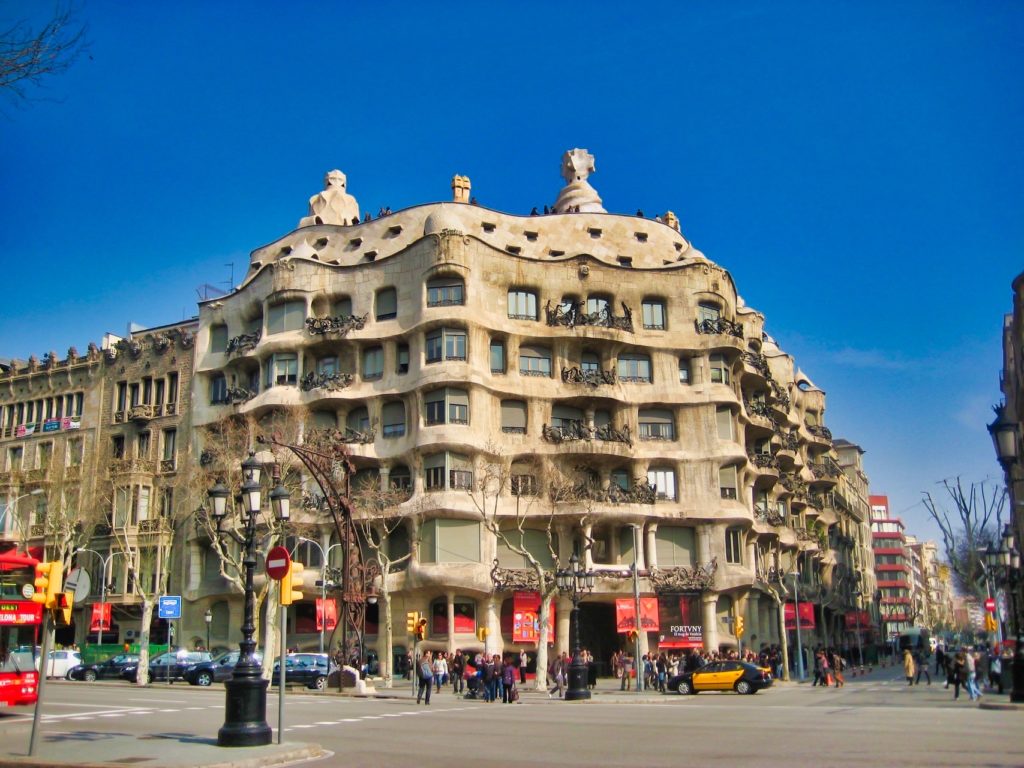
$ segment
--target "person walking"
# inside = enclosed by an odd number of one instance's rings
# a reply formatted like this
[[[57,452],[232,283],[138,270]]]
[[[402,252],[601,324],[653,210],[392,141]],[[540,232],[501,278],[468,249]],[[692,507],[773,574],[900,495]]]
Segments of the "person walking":
[[[444,652],[439,652],[433,662],[433,669],[434,679],[436,686],[436,691],[439,693],[443,684],[447,683],[448,671],[448,663]]]
[[[968,650],[965,653],[965,667],[967,674],[966,686],[971,701],[975,701],[982,696],[977,684],[976,669],[976,661],[972,651]]]
[[[452,681],[453,693],[460,694],[463,692],[465,667],[465,659],[461,650],[457,650],[451,660],[450,671]]]
[[[931,681],[931,676],[928,663],[923,651],[917,650],[914,654],[916,669],[915,685],[919,685],[922,674],[926,677],[927,683],[930,687]]]
[[[838,688],[845,686],[845,677],[843,671],[845,667],[845,660],[840,652],[833,650],[832,657],[832,667],[835,679],[835,687]]]
[[[502,703],[513,703],[513,691],[515,686],[517,674],[516,666],[513,663],[510,657],[506,662],[503,669]]]
[[[951,676],[954,687],[954,701],[959,698],[961,685],[966,688],[967,679],[966,656],[965,652],[962,648],[954,657],[951,666]]]
[[[909,648],[904,650],[903,663],[904,673],[908,683],[908,685],[913,685],[914,682],[915,670],[916,672],[914,659]]]
[[[825,682],[822,665],[823,653],[819,650],[814,654],[813,675],[812,687],[816,687],[820,684],[825,686]]]
[[[425,698],[425,705],[430,705],[431,692],[433,685],[433,668],[431,655],[431,651],[425,651],[421,657],[418,668],[418,673],[419,685],[417,691],[417,704],[420,703],[421,697]]]
[[[521,650],[519,656],[519,683],[525,686],[526,682],[526,672],[528,664],[528,658],[525,650]]]
[[[620,691],[631,691],[631,678],[633,665],[632,658],[629,653],[625,653],[620,656],[621,678]]]

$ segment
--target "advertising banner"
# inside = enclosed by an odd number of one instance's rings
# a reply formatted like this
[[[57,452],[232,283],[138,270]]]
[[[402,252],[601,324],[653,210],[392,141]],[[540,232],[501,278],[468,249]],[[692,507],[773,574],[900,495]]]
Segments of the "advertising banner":
[[[862,631],[871,628],[872,623],[869,611],[853,611],[845,614],[845,625],[847,630],[856,631],[859,629]]]
[[[635,598],[621,598],[616,600],[616,632],[625,633],[637,628],[635,605]],[[657,597],[641,597],[640,602],[640,612],[641,616],[640,631],[655,632],[660,630],[658,603]]]
[[[703,629],[700,615],[700,596],[697,592],[685,594],[663,595],[657,597],[660,627],[658,641],[658,649],[698,649],[703,647]]]
[[[539,629],[540,595],[536,592],[515,592],[513,600],[512,634],[513,642],[535,644],[539,641],[540,633]],[[548,642],[553,642],[555,635],[555,608],[553,600],[550,605],[548,629]]]
[[[0,626],[31,625],[40,623],[42,618],[42,604],[31,601],[0,600]]]
[[[815,621],[814,604],[802,601],[799,605],[800,630],[814,629],[816,625]],[[794,615],[794,608],[793,604],[787,603],[785,606],[785,627],[787,630],[796,629],[796,621]]]
[[[92,606],[92,612],[89,632],[110,631],[111,627],[111,603],[94,603]]]
[[[58,431],[61,429],[61,420],[53,417],[52,419],[48,419],[43,422],[42,430],[44,433]]]
[[[324,624],[325,614],[326,612],[326,631],[333,631],[337,624],[338,618],[338,610],[337,601],[333,599],[329,599],[325,601],[321,598],[316,598],[316,630],[321,631],[325,629]]]

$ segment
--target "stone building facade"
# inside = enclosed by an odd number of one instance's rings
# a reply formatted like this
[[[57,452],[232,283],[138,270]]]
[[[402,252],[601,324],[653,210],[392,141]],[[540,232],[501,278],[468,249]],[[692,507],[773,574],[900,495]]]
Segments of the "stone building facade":
[[[601,662],[623,644],[616,617],[617,601],[632,598],[634,564],[642,596],[657,598],[659,627],[640,634],[642,649],[736,647],[735,616],[745,618],[745,645],[780,642],[779,587],[784,596],[799,572],[801,600],[814,602],[820,642],[847,643],[843,617],[854,608],[852,574],[869,569],[862,469],[847,479],[825,422],[825,396],[765,331],[765,318],[741,299],[731,275],[689,244],[671,211],[655,219],[607,213],[588,179],[594,159],[581,149],[563,157],[564,187],[547,215],[515,216],[471,204],[469,178],[453,179],[453,202],[420,205],[373,219],[361,215],[342,174],[332,173],[298,229],[252,253],[250,269],[232,294],[201,304],[193,385],[193,422],[198,431],[234,415],[300,414],[309,429],[333,429],[348,443],[360,478],[409,491],[395,545],[413,556],[391,580],[389,602],[394,616],[417,610],[429,618],[426,648],[526,650],[514,625],[529,585],[528,557],[492,531],[522,525],[528,554],[552,568],[575,553],[596,576],[596,587],[581,604],[582,639]],[[554,648],[568,650],[570,603],[556,595]],[[226,596],[213,585],[195,591],[195,613]],[[184,569],[196,572],[207,555],[195,537]],[[382,651],[376,611],[368,612],[369,645]],[[324,552],[335,542],[326,524],[315,535]],[[395,630],[395,656],[405,653],[408,637]]]

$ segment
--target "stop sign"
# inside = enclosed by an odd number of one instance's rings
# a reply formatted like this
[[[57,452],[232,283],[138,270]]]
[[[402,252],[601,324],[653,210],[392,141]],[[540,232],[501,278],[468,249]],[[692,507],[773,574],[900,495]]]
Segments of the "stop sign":
[[[266,572],[268,577],[279,581],[287,576],[290,564],[290,557],[287,549],[282,546],[277,546],[269,550],[266,561]]]
[[[994,613],[996,609],[996,602],[994,598],[987,598],[984,603],[985,610],[990,613]]]

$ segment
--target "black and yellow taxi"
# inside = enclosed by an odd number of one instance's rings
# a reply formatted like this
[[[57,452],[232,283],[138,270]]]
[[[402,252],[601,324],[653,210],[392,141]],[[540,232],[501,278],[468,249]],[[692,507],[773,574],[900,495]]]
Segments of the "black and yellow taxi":
[[[750,663],[737,660],[724,660],[711,662],[693,671],[687,672],[671,677],[667,684],[668,690],[682,694],[695,694],[702,691],[735,691],[741,694],[752,694],[772,685],[772,677],[768,669]]]

